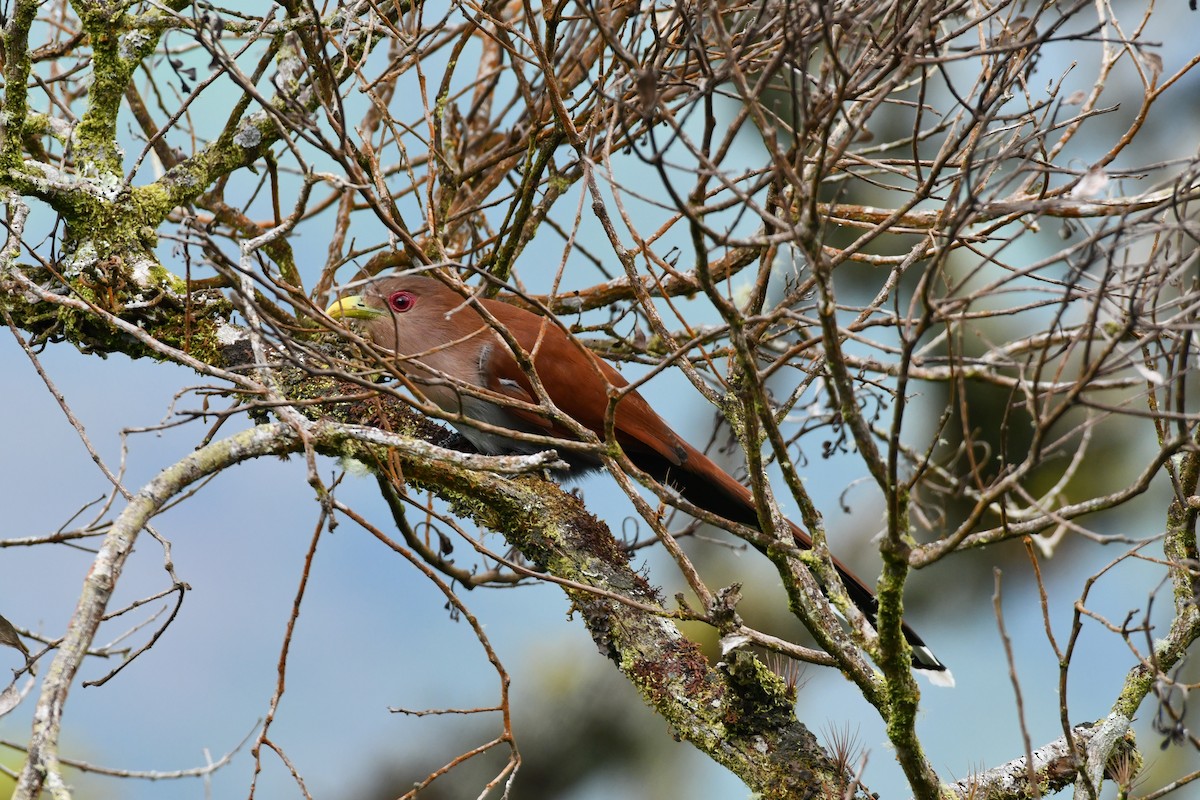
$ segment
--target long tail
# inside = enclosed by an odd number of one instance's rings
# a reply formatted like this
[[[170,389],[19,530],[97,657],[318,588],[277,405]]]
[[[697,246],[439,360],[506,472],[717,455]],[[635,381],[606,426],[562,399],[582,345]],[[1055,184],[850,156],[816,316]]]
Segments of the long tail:
[[[669,465],[662,457],[652,453],[629,453],[639,468],[658,477],[678,490],[685,499],[697,506],[732,521],[758,528],[759,522],[751,492],[700,452],[685,444],[686,457],[680,465]],[[954,686],[953,675],[921,638],[907,623],[902,623],[902,631],[912,650],[913,667],[926,673],[935,685]],[[833,558],[833,563],[851,600],[872,624],[876,625],[878,602],[874,592],[858,577],[837,559]],[[792,523],[794,539],[799,547],[811,549],[811,537],[804,531]]]

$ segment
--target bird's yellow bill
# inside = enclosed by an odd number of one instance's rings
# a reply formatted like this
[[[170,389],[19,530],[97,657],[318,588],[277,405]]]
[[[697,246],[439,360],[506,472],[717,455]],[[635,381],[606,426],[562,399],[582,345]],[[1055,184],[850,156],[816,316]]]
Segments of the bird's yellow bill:
[[[381,315],[381,311],[366,304],[362,296],[355,295],[338,299],[327,308],[325,313],[329,316],[336,319],[372,319]]]

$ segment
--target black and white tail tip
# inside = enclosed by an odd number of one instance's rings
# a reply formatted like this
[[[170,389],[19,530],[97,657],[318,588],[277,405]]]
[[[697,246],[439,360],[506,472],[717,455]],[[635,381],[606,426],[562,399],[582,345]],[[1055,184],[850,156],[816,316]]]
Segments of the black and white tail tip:
[[[952,688],[956,685],[952,672],[942,663],[937,658],[929,648],[923,644],[911,644],[913,656],[913,669],[918,673],[929,679],[932,684],[939,687]]]

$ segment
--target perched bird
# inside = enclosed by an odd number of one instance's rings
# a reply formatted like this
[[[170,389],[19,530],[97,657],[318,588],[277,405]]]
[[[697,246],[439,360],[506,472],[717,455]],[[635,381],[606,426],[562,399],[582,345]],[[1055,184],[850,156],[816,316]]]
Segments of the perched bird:
[[[340,298],[326,309],[329,317],[361,321],[365,336],[381,348],[397,355],[396,367],[424,396],[446,412],[493,426],[503,432],[483,430],[467,422],[453,424],[481,452],[487,454],[523,454],[547,450],[546,446],[505,434],[511,432],[578,440],[569,428],[535,408],[515,405],[538,406],[538,392],[508,345],[474,303],[501,324],[530,357],[539,383],[558,410],[603,440],[610,392],[629,384],[616,370],[546,318],[498,300],[481,299],[471,302],[432,276],[404,275],[373,280],[360,295]],[[614,428],[617,441],[631,462],[656,480],[675,489],[692,504],[732,521],[758,529],[760,523],[750,491],[677,435],[638,392],[631,390],[617,403]],[[926,672],[936,685],[953,685],[952,675],[907,623],[902,630],[911,647],[914,668]],[[874,625],[878,603],[871,589],[839,561],[833,560],[848,596]],[[574,476],[603,466],[595,454],[578,451],[559,452]],[[812,548],[809,535],[792,523],[792,532],[799,547]]]

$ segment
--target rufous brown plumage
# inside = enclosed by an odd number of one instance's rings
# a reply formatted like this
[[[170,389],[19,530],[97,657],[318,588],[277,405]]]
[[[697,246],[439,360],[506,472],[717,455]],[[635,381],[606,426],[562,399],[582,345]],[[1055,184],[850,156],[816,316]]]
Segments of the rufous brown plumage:
[[[558,411],[604,441],[610,393],[629,384],[614,368],[561,330],[553,321],[499,300],[469,300],[432,276],[404,275],[373,280],[359,295],[341,298],[328,308],[329,316],[362,321],[365,335],[378,346],[395,354],[398,371],[426,398],[447,413],[455,426],[480,451],[487,454],[533,453],[549,447],[529,440],[527,434],[579,441],[578,435],[539,406],[539,392],[508,344],[479,309],[492,317],[530,357],[539,384]],[[751,491],[678,436],[637,391],[628,391],[617,403],[613,427],[616,439],[631,462],[659,482],[672,487],[695,506],[737,523],[757,528],[761,527]],[[902,630],[913,652],[913,667],[926,671],[937,684],[954,685],[950,672],[906,623]],[[849,597],[874,625],[878,603],[870,588],[835,558],[834,563]],[[601,467],[601,460],[595,453],[561,447],[559,453],[574,475]],[[812,548],[809,534],[792,524],[792,534],[799,547]]]

